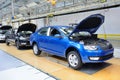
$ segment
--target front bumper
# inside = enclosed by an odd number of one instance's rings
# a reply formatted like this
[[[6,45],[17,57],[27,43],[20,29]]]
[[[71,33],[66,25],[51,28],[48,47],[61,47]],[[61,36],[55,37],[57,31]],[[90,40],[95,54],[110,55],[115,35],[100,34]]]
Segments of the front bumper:
[[[29,41],[21,40],[19,42],[19,46],[31,46]]]
[[[5,37],[0,37],[0,41],[5,41]]]
[[[98,63],[103,62],[113,57],[114,49],[110,49],[108,50],[104,50],[92,51],[88,51],[86,50],[81,52],[81,55],[80,53],[83,63]]]
[[[105,60],[113,57],[113,53],[103,56],[91,56],[90,55],[89,60],[97,61],[101,60]]]

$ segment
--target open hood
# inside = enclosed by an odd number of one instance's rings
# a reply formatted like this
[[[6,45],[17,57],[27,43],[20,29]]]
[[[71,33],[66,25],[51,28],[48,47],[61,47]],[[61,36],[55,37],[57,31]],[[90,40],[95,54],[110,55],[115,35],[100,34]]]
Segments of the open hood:
[[[6,25],[2,26],[1,25],[0,30],[8,30],[12,28],[12,26]]]
[[[71,34],[69,35],[71,35],[76,32],[85,31],[92,33],[95,33],[98,29],[104,22],[104,16],[100,14],[94,14],[89,16],[83,20],[76,26],[75,27],[75,28]]]
[[[25,23],[27,24],[21,24],[23,25],[19,26],[17,33],[23,31],[30,31],[35,32],[37,26],[35,24],[29,23]]]

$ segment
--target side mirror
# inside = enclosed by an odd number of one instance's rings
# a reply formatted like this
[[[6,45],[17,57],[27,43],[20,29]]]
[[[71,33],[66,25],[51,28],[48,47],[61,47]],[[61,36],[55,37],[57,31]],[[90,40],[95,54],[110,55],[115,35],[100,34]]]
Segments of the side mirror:
[[[59,34],[55,34],[54,37],[59,38],[64,38]]]

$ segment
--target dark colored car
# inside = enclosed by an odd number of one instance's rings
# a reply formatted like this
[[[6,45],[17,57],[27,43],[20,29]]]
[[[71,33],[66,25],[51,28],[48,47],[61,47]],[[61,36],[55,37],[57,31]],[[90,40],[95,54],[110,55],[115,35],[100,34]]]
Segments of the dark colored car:
[[[15,42],[17,34],[16,34],[18,29],[17,28],[13,28],[11,29],[6,33],[5,37],[6,45],[9,45],[11,42],[11,44],[15,44]]]
[[[113,47],[107,40],[101,39],[97,37],[97,34],[94,34],[98,29],[104,22],[104,16],[100,14],[95,14],[88,17],[82,21],[76,26],[72,27],[68,26],[52,26],[44,27],[40,29],[31,35],[30,39],[30,43],[33,47],[33,51],[35,55],[39,55],[41,52],[42,51],[48,52],[48,53],[59,56],[66,58],[67,58],[70,67],[71,67],[74,69],[80,69],[83,63],[100,63],[113,57],[114,48]]]
[[[30,44],[29,39],[31,34],[35,32],[36,28],[36,25],[31,23],[27,23],[25,24],[24,24],[20,26],[19,27],[17,30],[12,29],[11,32],[10,30],[8,34],[7,32],[6,39],[6,44],[9,45],[11,43],[15,43],[16,47],[19,49],[23,46],[27,46],[25,47],[30,46]]]
[[[12,27],[13,26],[5,25],[3,26],[1,26],[0,29],[0,41],[5,41],[5,36],[6,32],[10,30]]]

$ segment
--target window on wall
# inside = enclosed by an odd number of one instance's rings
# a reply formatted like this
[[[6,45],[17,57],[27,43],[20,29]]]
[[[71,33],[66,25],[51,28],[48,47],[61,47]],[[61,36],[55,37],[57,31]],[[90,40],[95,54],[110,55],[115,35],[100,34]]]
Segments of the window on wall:
[[[50,5],[45,5],[41,6],[37,8],[39,14],[40,13],[44,13],[48,11],[49,11],[50,7]]]
[[[74,0],[74,3],[78,3],[78,0]]]
[[[73,5],[73,0],[66,0],[65,2],[65,6],[72,5]]]
[[[56,4],[56,8],[62,7],[65,6],[65,2],[59,2]]]
[[[92,4],[99,3],[100,0],[86,0],[87,2],[87,4]]]
[[[78,2],[78,4],[83,5],[87,4],[87,0],[77,0]]]

